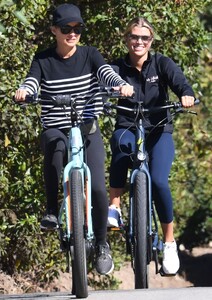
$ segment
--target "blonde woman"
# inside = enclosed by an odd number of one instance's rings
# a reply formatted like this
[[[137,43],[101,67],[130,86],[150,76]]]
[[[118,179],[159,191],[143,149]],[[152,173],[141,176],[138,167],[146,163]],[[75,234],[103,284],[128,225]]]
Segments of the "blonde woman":
[[[150,49],[154,41],[154,31],[152,25],[142,17],[138,17],[129,22],[124,34],[124,38],[128,51],[127,55],[123,58],[117,59],[112,65],[122,78],[130,84],[134,86],[135,94],[134,99],[124,100],[120,99],[118,104],[123,106],[132,107],[134,102],[142,101],[146,108],[163,105],[164,101],[168,99],[168,86],[174,92],[181,101],[184,107],[189,107],[194,105],[194,93],[180,68],[169,58],[159,53],[151,54]],[[153,197],[163,232],[164,246],[162,270],[167,274],[176,274],[179,268],[179,261],[176,242],[174,238],[173,219],[173,201],[168,183],[168,179],[175,152],[172,135],[173,129],[173,124],[166,121],[161,123],[148,137],[146,147],[149,157],[149,164],[152,181],[153,191]],[[125,187],[130,160],[129,153],[133,153],[135,139],[134,135],[135,129],[133,125],[133,120],[128,116],[124,114],[118,113],[116,120],[115,128],[111,140],[112,157],[110,171],[110,201],[108,221],[108,226],[118,226],[121,221],[120,199]],[[164,111],[157,114],[154,114],[146,118],[144,125],[147,135],[155,125],[166,117],[170,120],[170,111]]]

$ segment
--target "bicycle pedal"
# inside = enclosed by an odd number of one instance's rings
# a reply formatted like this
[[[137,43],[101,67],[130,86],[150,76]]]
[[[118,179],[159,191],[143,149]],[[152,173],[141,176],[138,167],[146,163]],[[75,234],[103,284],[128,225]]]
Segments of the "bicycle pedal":
[[[54,228],[46,227],[41,227],[40,225],[40,230],[43,232],[53,232],[59,229],[57,228],[59,227],[52,227]]]
[[[177,275],[177,273],[172,274],[168,274],[164,272],[163,268],[161,267],[159,271],[160,275],[163,277],[173,277]]]
[[[107,227],[107,231],[119,231],[121,229],[118,227]]]
[[[118,227],[107,227],[107,230],[110,231],[123,231],[124,229],[124,227],[122,226]]]

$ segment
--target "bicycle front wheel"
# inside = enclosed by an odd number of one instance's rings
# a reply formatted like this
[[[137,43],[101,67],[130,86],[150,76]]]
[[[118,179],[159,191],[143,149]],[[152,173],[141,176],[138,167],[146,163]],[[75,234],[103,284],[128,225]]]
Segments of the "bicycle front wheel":
[[[71,217],[73,232],[73,245],[72,264],[73,288],[75,295],[79,298],[88,298],[87,275],[87,269],[86,252],[84,230],[84,221],[85,223],[84,207],[83,192],[82,177],[80,171],[74,169],[71,173],[70,180],[71,202]]]
[[[148,288],[148,228],[148,198],[147,175],[140,171],[136,174],[133,188],[134,202],[133,200],[134,210],[134,263],[135,285],[135,289],[139,289]]]

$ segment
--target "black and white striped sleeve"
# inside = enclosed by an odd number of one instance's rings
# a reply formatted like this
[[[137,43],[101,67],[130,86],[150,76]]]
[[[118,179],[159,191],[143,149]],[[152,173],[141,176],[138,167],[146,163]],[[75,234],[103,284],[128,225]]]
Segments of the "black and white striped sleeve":
[[[20,86],[21,89],[25,89],[26,90],[31,94],[37,93],[40,85],[41,75],[41,70],[38,61],[34,58],[31,65],[29,72],[27,75],[25,80]]]
[[[97,77],[100,82],[107,85],[108,86],[122,86],[127,84],[127,82],[122,79],[113,69],[109,64],[103,64],[97,71]]]

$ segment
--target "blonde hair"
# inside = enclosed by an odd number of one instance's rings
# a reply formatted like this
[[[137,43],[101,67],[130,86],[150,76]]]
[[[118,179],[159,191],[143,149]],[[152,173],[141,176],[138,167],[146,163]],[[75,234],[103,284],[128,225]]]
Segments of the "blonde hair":
[[[128,36],[131,32],[133,28],[137,26],[140,27],[144,27],[148,28],[150,32],[152,37],[154,37],[154,31],[153,27],[145,18],[141,17],[137,17],[133,19],[128,23],[128,24],[124,32],[123,36],[125,40],[126,40]]]

